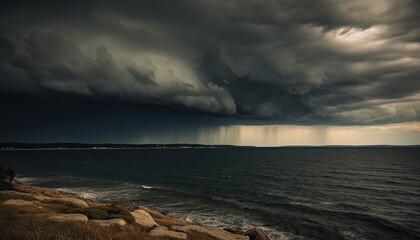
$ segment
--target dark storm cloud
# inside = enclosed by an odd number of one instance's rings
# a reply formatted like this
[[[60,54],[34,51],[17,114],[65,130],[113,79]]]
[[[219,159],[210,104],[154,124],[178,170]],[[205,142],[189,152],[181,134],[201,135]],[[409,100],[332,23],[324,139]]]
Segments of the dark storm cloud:
[[[173,1],[88,1],[65,3],[55,1],[2,3],[0,42],[0,56],[1,90],[15,95],[38,96],[53,100],[61,93],[61,98],[82,98],[92,102],[107,99],[122,104],[137,104],[143,106],[165,107],[220,114],[231,121],[233,115],[240,122],[314,124],[367,124],[418,121],[420,117],[420,7],[416,0],[336,1],[331,0],[315,1],[304,0],[264,1]]]

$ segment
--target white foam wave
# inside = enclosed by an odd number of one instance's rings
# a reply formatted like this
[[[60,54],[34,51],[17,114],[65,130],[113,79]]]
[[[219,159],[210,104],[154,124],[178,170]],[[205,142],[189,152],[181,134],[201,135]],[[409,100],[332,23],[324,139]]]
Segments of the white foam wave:
[[[21,177],[17,176],[15,179],[20,181],[24,183],[29,183],[27,184],[37,182],[39,181],[39,178],[31,177]]]
[[[56,190],[58,190],[72,193],[77,195],[83,198],[90,199],[90,200],[94,200],[98,199],[99,195],[99,193],[92,190],[85,189],[81,188],[56,188]]]
[[[249,220],[238,215],[228,213],[206,212],[185,212],[179,209],[173,209],[168,211],[172,216],[178,217],[186,220],[192,222],[205,226],[210,227],[221,229],[234,226],[246,230],[251,229],[255,227],[259,227],[272,239],[286,240],[295,239],[300,239],[300,237],[295,235],[291,233],[280,231],[276,229],[268,227],[263,226],[263,223],[253,222],[249,221]]]

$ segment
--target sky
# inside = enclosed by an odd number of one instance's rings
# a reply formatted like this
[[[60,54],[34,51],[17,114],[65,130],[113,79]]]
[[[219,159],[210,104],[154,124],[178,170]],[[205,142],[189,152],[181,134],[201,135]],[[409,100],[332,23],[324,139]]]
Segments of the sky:
[[[150,1],[140,0],[106,1],[16,1],[0,2],[0,142],[169,143],[190,143],[271,146],[296,145],[364,145],[387,144],[399,145],[420,144],[420,2],[416,0],[240,0],[170,0]]]

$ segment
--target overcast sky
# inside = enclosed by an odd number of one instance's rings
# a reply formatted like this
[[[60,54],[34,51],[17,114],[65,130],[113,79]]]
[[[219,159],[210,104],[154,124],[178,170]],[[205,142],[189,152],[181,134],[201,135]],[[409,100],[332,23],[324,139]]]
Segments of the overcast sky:
[[[420,0],[289,0],[271,1],[231,0],[89,1],[1,1],[0,50],[0,141],[12,141],[53,142],[57,141],[146,143],[151,142],[190,142],[264,145],[381,144],[420,144]]]

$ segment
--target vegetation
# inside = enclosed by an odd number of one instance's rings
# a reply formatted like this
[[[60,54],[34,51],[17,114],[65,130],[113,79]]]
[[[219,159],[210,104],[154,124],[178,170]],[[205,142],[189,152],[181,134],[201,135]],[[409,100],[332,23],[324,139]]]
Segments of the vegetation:
[[[0,190],[5,189],[13,189],[13,180],[16,174],[15,173],[12,169],[8,168],[8,169],[5,168],[0,165]]]
[[[147,235],[146,229],[136,224],[121,226],[116,225],[107,227],[101,227],[94,223],[89,222],[85,223],[75,222],[58,222],[48,221],[45,217],[33,215],[37,210],[39,214],[44,214],[46,211],[25,206],[13,207],[8,208],[0,207],[0,239],[11,240],[17,239],[40,240],[53,239],[57,240],[78,239],[122,239],[164,239],[162,238],[152,238]],[[32,213],[32,214],[21,214],[23,213]]]
[[[134,219],[130,213],[134,208],[121,204],[116,204],[108,205],[92,202],[88,202],[89,207],[82,208],[73,204],[55,200],[45,200],[36,205],[25,205],[17,206],[0,204],[0,239],[9,240],[19,240],[23,239],[30,240],[76,240],[80,239],[93,240],[105,239],[122,240],[130,239],[159,240],[169,240],[169,238],[161,237],[151,237],[147,232],[151,230],[134,223]],[[124,226],[115,225],[104,227],[89,221],[84,223],[78,222],[55,222],[47,219],[48,217],[57,213],[80,213],[85,215],[90,219],[95,219],[102,220],[116,218],[123,218],[128,224]],[[163,226],[186,225],[186,221],[168,216],[144,207],[140,207],[151,215],[158,224]],[[11,199],[19,199],[29,201],[36,201],[31,196],[10,192],[0,191],[0,199],[2,202]],[[188,236],[188,240],[213,240],[215,239],[203,233],[195,232],[191,232]],[[53,197],[54,190],[48,190],[49,195]],[[62,193],[56,192],[59,197]]]
[[[126,239],[165,240],[170,238],[163,234],[158,237],[149,232],[156,226],[149,228],[138,224],[131,213],[137,209],[141,209],[147,212],[160,227],[165,229],[170,232],[178,231],[174,226],[194,225],[181,219],[174,218],[142,206],[136,208],[117,203],[111,205],[103,204],[79,198],[74,194],[33,186],[25,185],[14,179],[15,175],[13,170],[0,167],[0,239],[11,240],[18,239],[39,240],[52,239],[56,240],[85,239],[89,240],[104,239]],[[121,226],[116,224],[106,226],[97,221],[89,221],[83,220],[83,215],[81,221],[71,221],[67,220],[61,221],[52,220],[51,218],[70,216],[60,214],[83,214],[90,220],[122,219],[127,223]],[[204,232],[200,232],[193,230],[186,233],[188,240],[215,240],[215,238]],[[70,215],[73,217],[81,217],[76,215]]]
[[[62,211],[62,213],[78,213],[86,215],[89,219],[99,220],[103,220],[119,218],[123,219],[128,223],[134,223],[134,219],[132,215],[129,213],[133,210],[129,207],[121,204],[115,204],[111,205],[100,205],[92,207],[84,208],[72,208]]]

